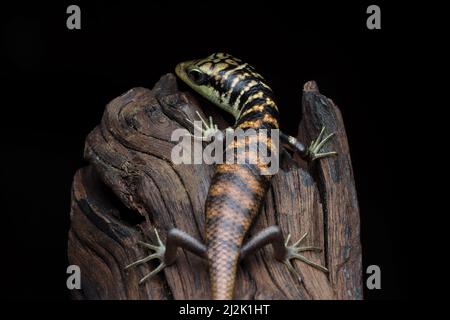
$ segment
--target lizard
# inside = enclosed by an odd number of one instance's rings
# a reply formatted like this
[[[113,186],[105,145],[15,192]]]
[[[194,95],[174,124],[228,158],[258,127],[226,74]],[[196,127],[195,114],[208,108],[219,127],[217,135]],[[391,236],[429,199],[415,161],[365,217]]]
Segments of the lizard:
[[[137,242],[155,252],[124,267],[129,268],[146,262],[153,259],[159,259],[160,263],[155,269],[141,279],[140,284],[175,262],[178,246],[206,259],[208,263],[212,297],[219,300],[232,299],[235,283],[238,262],[268,244],[272,244],[275,258],[283,263],[301,279],[290,260],[298,259],[317,269],[327,272],[326,268],[304,257],[301,252],[322,249],[311,246],[299,246],[307,234],[289,246],[290,234],[285,240],[281,230],[277,225],[265,228],[244,244],[244,238],[253,221],[261,209],[266,193],[270,186],[271,174],[265,174],[268,165],[260,162],[252,163],[248,161],[242,163],[217,163],[205,203],[206,229],[206,244],[179,229],[173,228],[168,231],[165,244],[160,238],[155,227],[157,244]],[[279,112],[272,90],[265,79],[250,65],[226,53],[215,53],[205,58],[178,63],[174,71],[180,79],[195,91],[218,107],[233,115],[235,120],[234,129],[253,129],[257,131],[264,129],[279,129]],[[293,137],[280,132],[280,139],[297,152],[304,159],[311,161],[336,154],[336,152],[320,152],[324,144],[328,142],[334,133],[326,135],[323,127],[318,137],[312,141],[308,148]],[[218,130],[211,118],[209,124],[197,113],[203,124],[201,128],[203,134],[200,138],[210,139]],[[269,134],[261,143],[265,143],[272,152],[278,152]],[[226,147],[236,150],[241,146],[235,141]],[[248,147],[245,151],[249,157],[255,156]]]

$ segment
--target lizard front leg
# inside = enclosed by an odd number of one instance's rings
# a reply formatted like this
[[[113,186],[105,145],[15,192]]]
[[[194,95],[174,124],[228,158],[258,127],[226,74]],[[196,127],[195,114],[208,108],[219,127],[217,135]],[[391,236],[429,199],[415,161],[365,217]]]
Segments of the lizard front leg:
[[[158,273],[166,267],[174,263],[176,259],[177,249],[180,247],[189,251],[201,257],[206,258],[206,246],[198,240],[178,229],[174,228],[169,230],[165,244],[162,242],[156,229],[154,229],[158,244],[154,244],[138,241],[139,244],[154,251],[155,252],[126,266],[125,269],[148,262],[153,259],[157,259],[160,260],[160,264],[151,272],[142,278],[138,283],[141,284]]]
[[[197,121],[191,121],[190,119],[186,118],[186,120],[192,124],[194,128],[194,134],[190,135],[196,139],[204,141],[210,141],[214,135],[215,136],[219,131],[218,126],[214,124],[213,120],[211,116],[209,118],[209,123],[203,119],[203,118],[197,110],[196,113],[200,119],[202,123],[200,126],[195,123]],[[194,135],[197,131],[200,135]]]
[[[300,156],[304,159],[308,161],[313,161],[317,159],[335,155],[338,153],[334,151],[321,153],[320,151],[323,147],[336,133],[331,133],[324,138],[325,131],[325,127],[322,127],[318,137],[314,140],[313,140],[308,148],[297,140],[296,138],[286,134],[280,131],[280,138],[287,144],[297,152],[298,152]]]

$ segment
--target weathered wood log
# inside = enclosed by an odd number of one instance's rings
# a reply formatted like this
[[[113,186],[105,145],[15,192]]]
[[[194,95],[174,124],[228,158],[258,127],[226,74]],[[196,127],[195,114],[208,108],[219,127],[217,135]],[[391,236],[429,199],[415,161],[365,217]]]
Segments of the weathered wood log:
[[[195,119],[195,111],[203,112],[192,96],[178,91],[174,76],[169,74],[162,77],[152,90],[135,88],[110,102],[106,108],[101,123],[86,138],[85,157],[90,164],[77,172],[73,183],[68,252],[70,263],[80,266],[82,273],[82,289],[72,291],[75,299],[209,299],[210,291],[206,262],[190,253],[179,249],[176,262],[142,285],[138,284],[139,279],[156,267],[157,262],[152,262],[124,271],[124,266],[148,254],[147,250],[137,245],[137,241],[155,241],[153,228],[157,228],[163,240],[169,228],[176,227],[203,241],[205,223],[204,204],[214,166],[202,164],[172,164],[171,151],[176,142],[169,141],[173,129],[190,126],[185,118]],[[299,127],[299,140],[306,142],[317,136],[323,124],[336,135],[326,149],[338,151],[339,156],[322,159],[309,166],[297,158],[274,177],[262,211],[252,227],[249,236],[270,225],[279,225],[286,236],[289,232],[294,240],[305,233],[309,234],[305,243],[324,248],[323,252],[306,252],[305,256],[328,267],[329,275],[298,261],[294,263],[302,278],[302,283],[281,263],[275,260],[270,245],[242,262],[238,272],[235,299],[362,299],[362,278],[359,213],[346,134],[340,111],[331,100],[320,94],[315,83],[311,81],[305,84],[303,91],[303,119]],[[219,123],[225,124],[225,119],[219,119]]]

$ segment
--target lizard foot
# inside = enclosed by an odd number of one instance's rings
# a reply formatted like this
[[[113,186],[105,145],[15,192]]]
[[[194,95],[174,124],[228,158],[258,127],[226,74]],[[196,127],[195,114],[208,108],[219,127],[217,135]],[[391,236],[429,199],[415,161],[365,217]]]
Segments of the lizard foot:
[[[317,159],[335,155],[338,153],[334,151],[321,153],[320,152],[322,148],[335,134],[336,133],[332,133],[323,138],[325,131],[325,127],[322,127],[318,137],[314,140],[311,143],[308,149],[308,155],[311,160],[315,160]]]
[[[283,261],[282,261],[288,268],[291,272],[297,276],[301,282],[301,276],[293,266],[291,260],[293,259],[297,259],[307,264],[324,272],[328,272],[328,269],[308,259],[299,253],[309,251],[322,251],[322,249],[317,247],[310,246],[300,247],[300,243],[306,238],[307,234],[306,232],[298,241],[291,245],[288,245],[290,238],[290,234],[286,237],[285,246],[287,252]]]
[[[165,245],[162,242],[155,227],[155,233],[158,241],[158,245],[154,245],[149,243],[141,242],[143,241],[138,241],[138,245],[139,244],[154,251],[154,253],[149,255],[130,264],[125,267],[125,269],[138,265],[145,263],[153,259],[157,259],[160,260],[160,264],[152,271],[141,279],[140,278],[139,284],[141,284],[147,280],[155,275],[166,267],[167,265],[164,260],[166,249]]]
[[[186,118],[187,121],[191,123],[194,127],[194,131],[198,130],[201,134],[200,136],[196,136],[193,134],[190,135],[196,139],[198,139],[204,141],[210,141],[213,136],[219,131],[218,126],[214,124],[213,120],[211,116],[209,118],[209,123],[203,119],[198,111],[195,111],[202,122],[202,126],[199,126],[189,119]]]

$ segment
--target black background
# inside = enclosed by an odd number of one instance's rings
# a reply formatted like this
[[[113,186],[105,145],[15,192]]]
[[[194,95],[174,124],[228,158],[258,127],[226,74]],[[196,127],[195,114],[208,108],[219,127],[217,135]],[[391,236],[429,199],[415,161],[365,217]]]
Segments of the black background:
[[[390,101],[398,69],[396,48],[401,40],[397,36],[395,9],[379,2],[382,12],[382,30],[366,29],[366,8],[370,3],[320,3],[295,5],[291,2],[234,2],[230,1],[186,3],[123,2],[116,4],[105,2],[72,1],[52,4],[17,3],[11,6],[1,5],[1,69],[1,189],[2,277],[2,290],[11,298],[46,299],[68,299],[68,294],[65,286],[67,261],[66,252],[69,218],[71,181],[76,170],[85,164],[82,157],[85,136],[99,123],[104,107],[110,100],[135,86],[152,87],[162,74],[172,71],[177,62],[206,56],[214,52],[228,52],[255,66],[270,82],[279,102],[282,124],[288,133],[294,134],[299,119],[300,94],[303,83],[313,79],[317,81],[321,92],[334,100],[342,111],[348,134],[361,212],[361,231],[364,269],[371,264],[380,265],[382,272],[382,290],[365,290],[365,299],[407,298],[407,270],[404,264],[406,253],[403,249],[403,213],[395,205],[395,162],[391,157],[395,146],[394,123],[396,111]],[[82,30],[67,30],[66,25],[66,7],[71,4],[79,4],[82,12]]]

